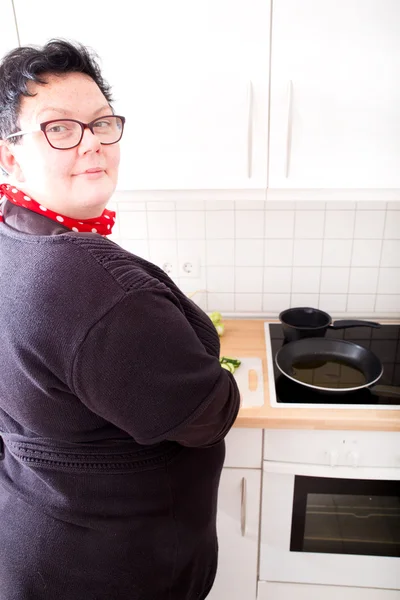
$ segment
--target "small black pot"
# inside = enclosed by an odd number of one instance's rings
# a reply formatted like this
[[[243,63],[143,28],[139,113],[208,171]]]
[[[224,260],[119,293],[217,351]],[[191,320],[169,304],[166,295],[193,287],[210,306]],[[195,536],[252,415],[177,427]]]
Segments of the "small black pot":
[[[338,329],[365,326],[367,327],[380,328],[380,323],[359,320],[339,320],[332,323],[332,317],[327,313],[318,309],[307,307],[296,307],[284,311],[279,314],[279,318],[281,322],[285,339],[289,341],[295,341],[303,338],[316,337],[324,337],[328,328],[333,329]]]

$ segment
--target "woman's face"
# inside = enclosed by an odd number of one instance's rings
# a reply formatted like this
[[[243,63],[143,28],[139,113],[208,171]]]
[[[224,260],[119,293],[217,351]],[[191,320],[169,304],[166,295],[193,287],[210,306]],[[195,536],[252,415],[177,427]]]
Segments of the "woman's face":
[[[22,136],[20,143],[8,146],[12,154],[11,165],[7,165],[13,184],[42,204],[67,216],[84,219],[99,216],[116,188],[120,155],[119,143],[103,146],[87,127],[78,147],[66,150],[58,150],[51,147],[41,131]],[[36,94],[30,97],[22,96],[19,117],[21,131],[28,131],[41,122],[62,118],[71,118],[87,123],[98,117],[112,113],[108,102],[95,82],[85,74],[77,73],[69,73],[61,76],[50,74],[45,76],[46,84],[28,83],[29,92]],[[89,174],[85,171],[98,167],[102,172]]]

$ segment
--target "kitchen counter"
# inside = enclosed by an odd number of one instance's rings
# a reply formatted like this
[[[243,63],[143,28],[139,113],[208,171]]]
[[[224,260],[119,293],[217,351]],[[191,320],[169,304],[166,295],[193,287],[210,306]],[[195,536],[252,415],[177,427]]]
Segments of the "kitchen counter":
[[[221,339],[221,356],[244,357],[249,356],[262,358],[263,367],[264,387],[264,405],[260,407],[242,407],[233,427],[248,428],[310,429],[364,430],[400,431],[400,410],[368,409],[314,409],[290,407],[280,408],[271,406],[269,398],[268,376],[264,332],[264,320],[254,319],[224,319],[225,332]]]

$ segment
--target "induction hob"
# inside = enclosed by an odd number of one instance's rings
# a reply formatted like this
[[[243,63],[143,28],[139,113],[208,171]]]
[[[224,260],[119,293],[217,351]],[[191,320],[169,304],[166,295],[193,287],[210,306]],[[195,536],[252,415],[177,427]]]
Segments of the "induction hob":
[[[295,382],[284,376],[279,370],[275,363],[275,355],[285,342],[281,323],[264,323],[271,405],[279,407],[313,408],[343,408],[400,409],[400,398],[371,392],[368,388],[361,389],[349,392],[326,392],[315,390]],[[400,325],[392,324],[382,324],[379,329],[364,327],[359,327],[347,329],[328,329],[325,337],[350,341],[370,349],[380,360],[383,366],[383,374],[376,385],[400,386]],[[347,376],[339,371],[338,378]]]

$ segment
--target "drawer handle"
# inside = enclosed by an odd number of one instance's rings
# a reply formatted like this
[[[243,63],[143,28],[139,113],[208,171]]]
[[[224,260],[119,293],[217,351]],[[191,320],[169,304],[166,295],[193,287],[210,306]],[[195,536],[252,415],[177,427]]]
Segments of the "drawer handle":
[[[291,79],[288,84],[287,101],[287,117],[286,140],[285,163],[285,178],[289,178],[290,160],[291,150],[292,128],[292,108],[293,88],[293,84]]]
[[[243,538],[246,534],[246,517],[247,495],[247,485],[246,480],[243,476],[241,483],[241,534]]]
[[[247,177],[250,179],[252,176],[252,128],[253,118],[252,120],[253,102],[252,83],[253,82],[249,81],[247,89],[247,144],[247,163],[246,167],[247,171]]]

